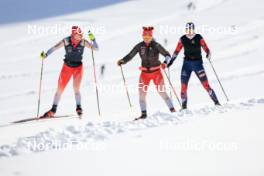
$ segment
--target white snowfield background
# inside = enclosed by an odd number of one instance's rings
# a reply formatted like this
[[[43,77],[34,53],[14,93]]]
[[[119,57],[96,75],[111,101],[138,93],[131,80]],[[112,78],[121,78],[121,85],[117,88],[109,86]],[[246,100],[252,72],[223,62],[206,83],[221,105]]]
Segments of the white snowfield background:
[[[235,0],[194,0],[195,10],[187,10],[188,0],[150,0],[118,1],[90,1],[94,8],[83,8],[83,2],[76,2],[67,6],[80,6],[80,13],[74,7],[72,13],[61,11],[45,16],[42,8],[40,15],[33,17],[38,9],[30,10],[31,1],[20,3],[16,13],[12,13],[8,20],[1,20],[0,27],[1,42],[0,47],[0,168],[0,176],[41,176],[52,175],[105,176],[109,175],[122,176],[173,176],[177,175],[186,176],[196,175],[207,176],[234,176],[264,176],[264,170],[264,92],[264,31],[264,1],[258,0],[245,1]],[[188,21],[193,21],[212,51],[212,62],[231,101],[227,102],[208,61],[204,58],[204,64],[211,86],[215,91],[222,105],[216,108],[194,74],[190,81],[188,92],[189,102],[187,111],[179,111],[180,107],[173,95],[173,101],[178,112],[171,114],[155,90],[149,93],[147,98],[149,118],[143,121],[131,121],[140,114],[136,87],[139,77],[140,59],[138,55],[123,68],[129,86],[134,87],[129,90],[133,106],[130,110],[122,82],[120,69],[116,64],[117,60],[123,57],[141,40],[142,26],[151,25],[155,27],[154,38],[164,46],[164,39],[168,40],[166,47],[172,54],[183,31],[178,32]],[[89,28],[95,35],[101,49],[95,52],[95,60],[99,87],[112,86],[121,87],[116,91],[99,91],[102,116],[98,117],[94,83],[91,51],[86,48],[83,61],[85,69],[81,90],[84,113],[83,120],[74,117],[14,124],[12,122],[36,116],[41,62],[39,54],[42,50],[46,51],[69,34],[71,25],[79,25],[85,28],[85,38]],[[50,109],[57,84],[58,77],[63,63],[64,49],[55,52],[44,61],[43,83],[40,110],[41,114]],[[70,81],[63,95],[56,115],[68,115],[75,114],[75,101],[71,82]],[[171,78],[176,91],[180,96],[180,76],[183,54],[183,50],[171,68]],[[17,8],[3,1],[0,10],[9,13],[9,8]],[[21,5],[27,7],[24,18],[20,16]],[[104,63],[106,68],[104,76],[100,76],[100,67]],[[65,33],[57,32],[56,29],[65,29]],[[63,8],[64,1],[59,5],[57,1],[56,6]]]

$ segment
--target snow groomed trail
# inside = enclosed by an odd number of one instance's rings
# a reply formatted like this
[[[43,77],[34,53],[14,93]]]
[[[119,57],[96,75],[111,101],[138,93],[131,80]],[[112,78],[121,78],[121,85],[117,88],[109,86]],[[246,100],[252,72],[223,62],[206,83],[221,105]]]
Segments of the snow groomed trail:
[[[47,130],[39,132],[34,135],[17,139],[17,141],[11,144],[2,144],[0,147],[0,157],[7,157],[21,155],[29,153],[34,153],[57,149],[65,149],[64,147],[77,145],[83,143],[83,144],[88,143],[88,144],[108,140],[120,134],[144,130],[151,128],[159,127],[169,125],[179,125],[190,122],[193,120],[199,120],[199,118],[214,118],[214,115],[225,114],[231,113],[237,111],[247,111],[254,107],[264,108],[264,98],[257,98],[235,103],[228,103],[221,106],[205,106],[201,108],[196,109],[179,111],[173,114],[161,112],[157,112],[152,115],[145,120],[133,121],[125,121],[121,122],[115,121],[106,121],[97,123],[91,122],[86,123],[82,125],[68,125],[61,129],[51,128]],[[33,121],[28,123],[34,123]],[[251,118],[254,120],[254,117]],[[37,122],[34,124],[37,125]],[[76,116],[76,120],[78,120]]]
[[[39,19],[28,21],[0,24],[1,43],[0,80],[0,176],[38,176],[57,175],[70,176],[74,175],[117,176],[178,176],[234,176],[263,176],[264,170],[264,132],[263,128],[264,118],[264,63],[263,57],[264,25],[263,0],[244,1],[236,0],[195,0],[196,10],[191,11],[187,9],[188,0],[148,0],[126,1],[107,0],[107,6],[71,14],[51,14],[52,18]],[[152,85],[154,92],[149,92],[147,99],[149,116],[146,120],[132,121],[140,112],[138,102],[138,89],[129,90],[133,108],[130,112],[117,61],[127,54],[135,44],[142,40],[142,26],[154,26],[154,38],[163,45],[171,54],[175,49],[175,45],[183,34],[185,24],[190,21],[194,22],[198,31],[205,39],[212,53],[212,62],[231,102],[227,103],[208,60],[204,59],[204,65],[211,86],[215,91],[222,105],[221,107],[215,107],[203,87],[193,73],[188,89],[188,110],[179,112],[179,106],[174,98],[174,103],[178,112],[171,114]],[[101,50],[94,53],[99,86],[121,86],[120,90],[111,92],[99,90],[102,113],[102,117],[98,117],[95,94],[91,54],[90,50],[84,50],[84,77],[81,88],[82,104],[84,111],[83,119],[78,119],[75,115],[70,117],[40,120],[14,124],[13,122],[36,116],[40,64],[39,53],[48,49],[70,33],[68,32],[72,25],[86,26],[85,33],[90,29],[95,35]],[[45,60],[40,114],[50,109],[62,63],[65,50],[61,49],[51,55]],[[62,116],[75,114],[75,103],[71,82],[69,83],[62,97],[56,116]],[[128,86],[138,86],[140,59],[137,55],[133,60],[123,67]],[[182,51],[171,68],[171,80],[179,96],[181,91],[180,78],[183,56]],[[28,26],[40,28],[65,28],[66,33],[29,33]],[[99,71],[102,64],[105,64],[105,75],[101,78]],[[13,1],[2,0],[7,4],[15,8]],[[76,9],[85,9],[77,6],[83,4],[76,1]],[[104,2],[93,1],[94,7]],[[22,2],[28,8],[33,8],[26,2]],[[17,19],[29,19],[25,16]],[[58,1],[57,5],[65,3]],[[30,18],[36,15],[28,14]],[[165,47],[165,38],[168,42]]]

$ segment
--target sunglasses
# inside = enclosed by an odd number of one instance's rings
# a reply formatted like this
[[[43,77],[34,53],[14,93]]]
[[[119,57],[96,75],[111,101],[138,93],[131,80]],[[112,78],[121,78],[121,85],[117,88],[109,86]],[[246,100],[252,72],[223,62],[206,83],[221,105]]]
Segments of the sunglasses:
[[[83,33],[81,29],[82,28],[80,28],[77,26],[72,26],[72,32],[73,34],[77,34],[82,35]]]
[[[154,27],[143,27],[143,30],[149,30],[149,31],[154,29]]]

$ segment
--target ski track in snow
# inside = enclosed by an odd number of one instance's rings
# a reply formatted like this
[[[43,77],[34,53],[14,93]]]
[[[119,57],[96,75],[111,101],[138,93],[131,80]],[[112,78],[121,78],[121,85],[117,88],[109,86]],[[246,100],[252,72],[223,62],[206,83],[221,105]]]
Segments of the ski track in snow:
[[[195,119],[199,120],[199,118],[207,117],[209,115],[227,113],[234,111],[241,110],[248,110],[253,107],[258,106],[264,106],[264,98],[255,98],[246,101],[230,104],[232,103],[227,103],[220,107],[212,106],[214,107],[207,106],[197,109],[190,110],[180,111],[174,114],[170,114],[161,112],[157,112],[145,120],[135,121],[109,121],[93,123],[92,122],[88,122],[82,125],[71,125],[67,126],[62,129],[58,130],[51,128],[45,131],[40,132],[37,134],[32,136],[19,138],[15,143],[2,145],[0,147],[0,158],[16,156],[29,153],[35,153],[52,150],[59,149],[66,149],[62,147],[68,145],[87,144],[94,144],[94,143],[107,140],[116,135],[121,134],[149,129],[149,128],[160,127],[166,125],[176,125],[188,122]],[[40,148],[34,147],[39,144],[50,147],[44,148]]]

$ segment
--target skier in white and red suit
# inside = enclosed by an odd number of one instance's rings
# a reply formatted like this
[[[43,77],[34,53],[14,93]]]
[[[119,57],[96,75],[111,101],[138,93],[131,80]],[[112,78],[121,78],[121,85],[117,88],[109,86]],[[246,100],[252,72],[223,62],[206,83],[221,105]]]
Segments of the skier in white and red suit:
[[[58,82],[58,86],[53,101],[52,108],[44,114],[41,118],[45,118],[54,117],[55,113],[56,113],[58,104],[66,86],[73,76],[73,87],[75,95],[76,103],[76,111],[78,115],[82,115],[83,111],[81,105],[81,99],[80,88],[83,75],[83,64],[82,62],[83,58],[84,48],[91,48],[97,51],[98,46],[94,36],[92,33],[89,33],[89,39],[93,42],[90,42],[83,38],[83,33],[80,27],[76,26],[72,26],[71,35],[63,39],[58,43],[47,51],[46,53],[44,52],[41,53],[41,59],[45,59],[55,51],[63,47],[65,50],[65,54],[64,63],[62,67]]]

